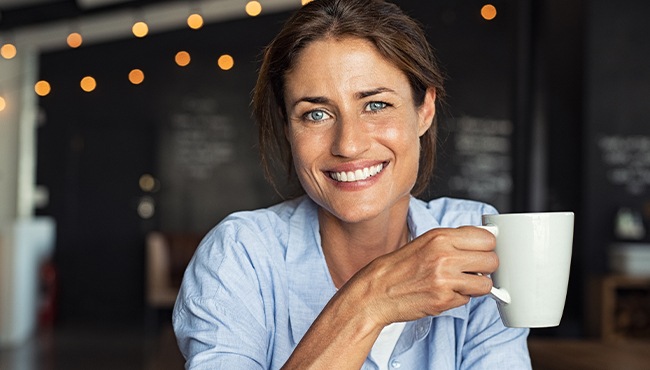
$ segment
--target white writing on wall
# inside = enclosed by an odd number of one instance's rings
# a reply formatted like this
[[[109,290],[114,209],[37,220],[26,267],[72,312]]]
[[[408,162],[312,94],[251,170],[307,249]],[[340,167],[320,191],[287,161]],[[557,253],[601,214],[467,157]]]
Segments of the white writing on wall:
[[[630,195],[639,195],[643,193],[650,184],[650,137],[641,135],[614,135],[610,136],[603,136],[598,141],[598,146],[605,169],[607,178],[612,184],[623,187]]]
[[[457,173],[451,176],[449,180],[449,189],[456,193],[462,193],[472,198],[485,200],[496,199],[510,194],[512,188],[511,161],[511,145],[512,121],[469,117],[462,117],[456,120],[452,130],[454,134],[455,165],[458,169]]]

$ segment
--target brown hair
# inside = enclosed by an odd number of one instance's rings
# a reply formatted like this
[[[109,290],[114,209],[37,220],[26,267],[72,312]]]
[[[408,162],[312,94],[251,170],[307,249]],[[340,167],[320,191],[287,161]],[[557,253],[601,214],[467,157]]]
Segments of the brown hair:
[[[273,169],[276,163],[282,165],[289,180],[293,180],[293,162],[290,145],[285,136],[284,127],[287,121],[284,98],[285,76],[291,69],[301,51],[311,42],[329,37],[339,38],[347,36],[363,38],[372,42],[380,53],[406,74],[410,83],[415,104],[419,107],[423,103],[427,88],[435,88],[438,105],[444,98],[443,76],[436,58],[421,26],[394,4],[380,0],[315,0],[302,7],[289,18],[279,33],[264,51],[263,59],[253,97],[253,111],[259,126],[259,141],[262,163],[268,180],[277,190],[277,184]],[[411,193],[417,196],[426,189],[434,169],[437,134],[437,125],[435,117],[431,126],[420,139],[421,146],[418,177]]]

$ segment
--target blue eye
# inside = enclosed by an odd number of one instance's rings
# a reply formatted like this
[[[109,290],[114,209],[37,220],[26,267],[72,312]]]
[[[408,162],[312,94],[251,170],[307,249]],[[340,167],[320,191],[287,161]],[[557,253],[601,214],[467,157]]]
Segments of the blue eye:
[[[387,103],[383,102],[369,102],[366,107],[366,111],[369,111],[374,112],[379,111],[387,107],[388,105]]]
[[[306,118],[307,119],[311,121],[320,121],[329,118],[329,115],[325,112],[321,110],[316,110],[308,112],[305,116]]]

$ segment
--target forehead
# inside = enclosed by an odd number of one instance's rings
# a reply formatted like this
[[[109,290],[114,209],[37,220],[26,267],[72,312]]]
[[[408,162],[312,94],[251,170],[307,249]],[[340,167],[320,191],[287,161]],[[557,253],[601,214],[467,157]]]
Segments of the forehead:
[[[359,88],[372,87],[363,85],[389,84],[396,85],[403,85],[408,89],[408,80],[406,76],[395,64],[380,53],[373,43],[366,39],[354,37],[347,37],[343,38],[326,38],[317,40],[310,43],[302,50],[296,59],[293,66],[285,76],[286,88],[302,90],[312,88],[319,85],[336,84],[340,87]]]

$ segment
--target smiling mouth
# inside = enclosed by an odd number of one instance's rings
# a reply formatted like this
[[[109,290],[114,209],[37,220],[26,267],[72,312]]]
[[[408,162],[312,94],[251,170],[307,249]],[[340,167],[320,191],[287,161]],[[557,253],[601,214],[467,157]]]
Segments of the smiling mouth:
[[[385,167],[384,162],[375,166],[372,166],[361,169],[358,169],[354,171],[329,172],[329,176],[333,179],[340,182],[350,182],[361,181],[373,176],[381,172]]]

